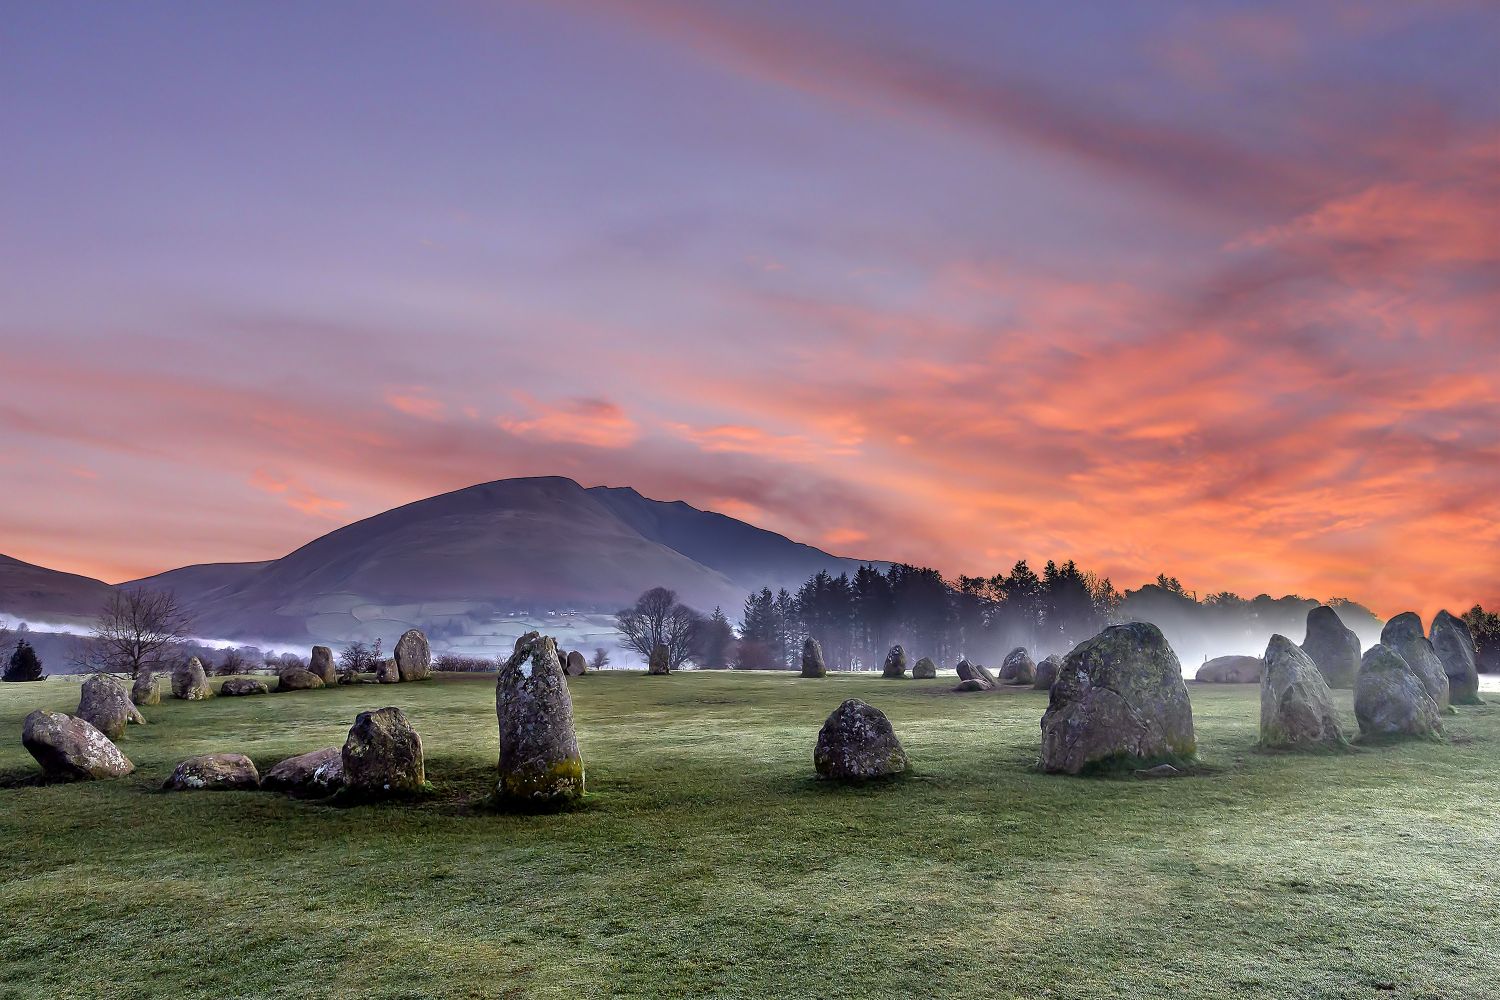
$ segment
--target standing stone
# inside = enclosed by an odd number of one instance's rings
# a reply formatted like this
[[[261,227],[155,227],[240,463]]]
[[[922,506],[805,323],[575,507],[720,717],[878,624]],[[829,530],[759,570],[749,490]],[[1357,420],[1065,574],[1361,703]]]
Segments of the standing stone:
[[[807,678],[821,678],[826,676],[827,671],[820,643],[812,637],[807,637],[804,642],[801,654],[801,676]]]
[[[341,750],[346,789],[358,795],[378,797],[413,793],[425,790],[426,782],[421,739],[398,707],[389,707],[374,711],[366,711],[358,715]]]
[[[144,719],[123,688],[112,679],[102,674],[95,673],[85,680],[81,688],[80,699],[75,717],[92,725],[112,741],[122,739],[127,723],[144,723]]]
[[[499,671],[496,692],[496,708],[499,730],[499,781],[496,795],[502,803],[530,806],[563,804],[583,797],[585,786],[585,772],[574,728],[571,700],[565,676],[553,639],[530,632]]]
[[[815,768],[821,778],[855,782],[901,774],[909,767],[908,759],[887,717],[880,711],[858,699],[848,699],[827,718],[818,735],[814,755]]]
[[[133,682],[131,692],[131,701],[138,706],[148,706],[159,705],[161,697],[157,678],[149,667],[141,667]]]
[[[1193,759],[1197,751],[1190,701],[1177,657],[1157,626],[1143,622],[1114,625],[1076,647],[1066,658],[1050,693],[1049,706],[1042,719],[1042,769],[1048,773],[1076,773],[1120,764],[1136,768]]]
[[[23,723],[22,744],[42,768],[44,777],[53,780],[89,780],[126,776],[134,770],[134,766],[107,736],[86,721],[60,713],[38,710],[27,715]]]
[[[1337,749],[1348,745],[1329,688],[1311,657],[1289,639],[1280,635],[1273,635],[1267,648],[1261,679],[1261,704],[1260,735],[1261,745],[1267,748],[1300,750]]]
[[[398,683],[401,678],[395,660],[391,658],[385,658],[378,662],[375,669],[376,681],[383,684]]]
[[[309,670],[297,667],[286,667],[281,670],[279,674],[277,691],[281,692],[319,689],[325,686],[324,682],[319,675]]]
[[[587,660],[580,651],[574,650],[568,653],[563,665],[566,676],[581,676],[587,672]]]
[[[1018,646],[1011,650],[1002,662],[999,678],[1003,684],[1033,685],[1035,678],[1035,664],[1025,647]]]
[[[1055,682],[1063,662],[1063,658],[1057,654],[1050,654],[1036,665],[1035,679],[1033,683],[1034,690],[1049,690]]]
[[[417,629],[411,629],[404,633],[397,642],[393,650],[393,654],[400,681],[405,682],[425,680],[431,677],[431,655],[428,641],[423,632]]]
[[[333,653],[330,647],[322,645],[314,645],[311,651],[308,670],[320,678],[326,686],[334,685],[338,679]]]
[[[1401,736],[1439,738],[1441,730],[1438,706],[1419,676],[1399,653],[1387,645],[1378,644],[1364,654],[1355,690],[1355,711],[1362,738],[1387,738]]]
[[[192,656],[172,672],[172,692],[174,698],[192,701],[212,698],[213,692],[205,676],[202,664],[198,657]]]
[[[961,658],[954,669],[961,682],[964,681],[975,679],[976,675],[970,662],[965,658]]]
[[[907,655],[904,648],[899,644],[892,646],[884,662],[883,671],[883,678],[905,678],[908,666]]]
[[[660,642],[653,647],[648,664],[648,675],[667,675],[670,671],[669,651],[666,646]]]
[[[1478,681],[1476,647],[1468,623],[1444,610],[1438,613],[1431,627],[1430,640],[1443,667],[1449,683],[1450,704],[1476,705],[1483,703],[1478,694]]]
[[[921,657],[912,668],[912,677],[915,679],[935,679],[937,675],[937,670],[934,661],[927,657]]]
[[[222,683],[219,692],[221,696],[234,697],[250,696],[267,694],[269,689],[266,683],[258,679],[252,678],[231,678]]]
[[[1198,670],[1195,678],[1198,682],[1215,683],[1259,683],[1262,679],[1264,660],[1259,657],[1240,655],[1226,655],[1207,660]]]
[[[999,681],[993,672],[988,668],[982,664],[972,664],[973,675],[984,684],[987,689],[994,689],[999,685]]]
[[[201,755],[185,759],[178,764],[163,786],[164,790],[184,791],[189,790],[254,790],[260,787],[260,777],[254,763],[243,754],[231,753]]]
[[[1448,707],[1450,699],[1449,681],[1442,662],[1424,631],[1421,619],[1415,612],[1404,612],[1388,621],[1382,631],[1381,643],[1389,647],[1401,656],[1420,680],[1440,711]]]
[[[329,747],[282,760],[262,777],[261,788],[306,796],[325,796],[338,790],[344,783],[342,752],[340,747]]]
[[[1314,662],[1330,687],[1346,689],[1353,688],[1361,666],[1361,644],[1357,634],[1343,623],[1334,609],[1325,605],[1312,609],[1307,616],[1306,635],[1301,647]]]

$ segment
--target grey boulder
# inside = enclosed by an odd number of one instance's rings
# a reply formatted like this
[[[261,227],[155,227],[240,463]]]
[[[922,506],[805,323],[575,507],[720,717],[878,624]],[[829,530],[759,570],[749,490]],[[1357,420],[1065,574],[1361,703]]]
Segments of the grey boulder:
[[[342,749],[335,746],[313,751],[283,760],[268,771],[261,780],[261,788],[311,797],[326,796],[338,790],[344,784]]]
[[[130,696],[133,703],[138,706],[151,706],[160,704],[161,698],[158,679],[149,667],[142,667],[133,681]]]
[[[927,657],[922,657],[912,666],[912,677],[915,679],[935,679],[937,675],[937,670],[934,661]]]
[[[670,660],[668,648],[663,643],[656,643],[652,649],[648,663],[648,675],[667,675],[670,671]]]
[[[1405,612],[1389,620],[1382,630],[1381,643],[1398,653],[1409,665],[1440,710],[1446,709],[1450,702],[1449,681],[1443,664],[1430,640],[1426,637],[1420,617],[1414,612]]]
[[[1476,645],[1466,622],[1444,610],[1438,613],[1431,627],[1430,641],[1443,667],[1449,683],[1450,704],[1474,705],[1483,703],[1478,694],[1478,679]]]
[[[219,692],[222,696],[235,697],[262,695],[269,693],[269,689],[266,683],[260,680],[252,678],[233,678],[222,682]]]
[[[1018,646],[1012,649],[1002,662],[999,677],[1000,683],[1031,686],[1035,680],[1035,664],[1025,647]]]
[[[341,751],[346,789],[361,796],[378,797],[410,794],[425,790],[426,784],[422,742],[400,708],[388,707],[375,711],[362,712],[358,715]]]
[[[1057,654],[1051,654],[1036,664],[1035,676],[1033,687],[1038,690],[1049,690],[1055,682],[1063,662],[1063,658]]]
[[[827,671],[820,643],[812,637],[808,637],[804,641],[800,660],[801,676],[807,678],[820,678],[826,676]]]
[[[568,653],[563,665],[564,670],[567,676],[581,676],[587,672],[587,660],[580,651],[574,650]]]
[[[164,789],[177,791],[200,790],[222,791],[227,790],[254,790],[260,786],[260,777],[254,763],[243,754],[231,753],[217,753],[190,757],[180,762],[164,784]]]
[[[1195,681],[1207,683],[1257,683],[1261,681],[1264,662],[1260,657],[1241,655],[1227,655],[1213,658],[1205,662],[1198,670],[1195,676]]]
[[[191,701],[204,700],[213,697],[213,692],[206,678],[201,661],[195,655],[172,671],[172,692],[174,698]]]
[[[909,765],[908,759],[887,717],[877,709],[858,699],[848,699],[828,716],[818,735],[814,752],[814,765],[819,777],[838,781],[857,782],[898,775],[906,771]]]
[[[907,654],[901,644],[892,646],[885,659],[883,667],[883,678],[906,678],[908,666]]]
[[[279,674],[277,690],[280,692],[319,689],[325,686],[324,682],[320,676],[306,669],[296,667],[284,668]]]
[[[1309,611],[1306,622],[1306,634],[1301,647],[1314,662],[1331,688],[1349,689],[1354,687],[1361,666],[1361,643],[1356,633],[1345,625],[1333,608],[1323,605]]]
[[[1348,744],[1333,701],[1331,691],[1313,660],[1298,646],[1284,636],[1273,634],[1262,662],[1260,734],[1261,745],[1269,749],[1307,750],[1342,748]]]
[[[1421,679],[1399,652],[1385,644],[1377,644],[1364,654],[1355,689],[1355,712],[1362,739],[1383,739],[1399,737],[1439,738],[1441,732],[1440,709]]]
[[[563,804],[581,798],[585,790],[585,771],[574,728],[570,693],[553,639],[532,632],[524,636],[512,656],[500,669],[496,689],[496,709],[499,731],[499,780],[496,795],[501,802],[525,807]]]
[[[113,741],[123,737],[127,723],[145,723],[143,717],[122,686],[109,677],[96,673],[87,678],[82,685],[79,704],[74,716],[89,723]]]
[[[330,647],[323,645],[316,645],[312,647],[307,669],[322,680],[325,686],[333,685],[337,682],[338,678],[332,651]]]
[[[29,714],[23,722],[22,741],[24,747],[40,765],[44,776],[51,780],[89,780],[120,777],[130,774],[135,767],[106,735],[86,721],[60,713],[38,710]]]
[[[432,675],[430,646],[422,630],[410,629],[401,636],[393,650],[393,656],[399,677],[402,682],[409,682],[429,679]]]

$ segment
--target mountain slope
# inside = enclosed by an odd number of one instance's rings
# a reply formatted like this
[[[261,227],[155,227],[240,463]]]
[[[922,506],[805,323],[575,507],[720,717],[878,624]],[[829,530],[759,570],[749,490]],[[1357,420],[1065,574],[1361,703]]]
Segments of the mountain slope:
[[[0,554],[0,614],[19,620],[65,624],[75,624],[91,620],[105,604],[114,589],[108,584],[89,577],[52,570]]]

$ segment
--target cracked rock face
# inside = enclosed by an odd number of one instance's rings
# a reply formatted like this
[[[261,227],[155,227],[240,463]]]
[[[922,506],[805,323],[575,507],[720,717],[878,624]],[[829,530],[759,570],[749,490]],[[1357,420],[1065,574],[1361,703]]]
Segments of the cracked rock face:
[[[334,685],[338,680],[333,654],[330,647],[323,645],[316,645],[312,647],[309,661],[308,670],[320,678],[325,685]]]
[[[858,699],[849,699],[842,703],[826,720],[818,735],[814,753],[814,765],[819,776],[826,779],[856,782],[897,775],[906,771],[909,766],[907,757],[887,717],[877,709]]]
[[[1285,636],[1273,635],[1267,647],[1261,679],[1261,704],[1260,737],[1262,745],[1269,748],[1300,750],[1335,749],[1345,746],[1347,742],[1328,685],[1310,656]]]
[[[120,777],[133,773],[134,766],[106,735],[86,721],[60,713],[37,710],[28,715],[23,723],[22,744],[37,761],[46,777],[55,780],[89,780]]]
[[[804,641],[801,656],[801,677],[820,678],[826,676],[827,671],[820,643],[816,639],[809,637]]]
[[[883,678],[904,678],[907,673],[908,665],[907,654],[901,644],[893,645],[884,661]]]
[[[79,705],[74,717],[87,721],[111,740],[122,739],[127,723],[144,723],[144,718],[123,688],[114,680],[102,674],[94,674],[85,680],[81,688]]]
[[[1430,738],[1440,736],[1439,707],[1420,677],[1399,652],[1383,643],[1373,647],[1364,654],[1355,689],[1355,711],[1361,735],[1375,738],[1404,736]]]
[[[1018,647],[1011,650],[1002,662],[999,677],[1000,681],[1007,684],[1030,685],[1035,681],[1035,664],[1025,647]]]
[[[1314,662],[1330,688],[1353,689],[1361,664],[1361,644],[1357,634],[1343,623],[1333,608],[1320,605],[1308,612],[1306,627],[1306,635],[1301,647]]]
[[[1182,677],[1180,663],[1157,626],[1137,622],[1111,626],[1074,649],[1067,657],[1051,690],[1048,708],[1041,721],[1043,771],[1074,774],[1122,760],[1139,766],[1194,758],[1196,745],[1190,700]]]
[[[500,742],[498,796],[501,800],[527,805],[559,804],[580,798],[585,790],[585,771],[575,733],[570,693],[553,639],[533,632],[522,637],[510,659],[500,668],[496,691],[496,708]]]
[[[346,787],[365,795],[375,796],[411,793],[425,789],[426,782],[421,739],[399,708],[389,707],[374,711],[363,712],[358,715],[341,752]]]
[[[326,796],[340,788],[344,782],[342,750],[338,747],[328,747],[283,760],[267,772],[262,779],[261,786],[266,789],[308,796]]]
[[[1262,658],[1242,655],[1227,655],[1213,658],[1205,662],[1196,673],[1195,680],[1208,683],[1257,683],[1261,681],[1264,662]]]
[[[173,697],[182,700],[206,700],[214,694],[206,678],[201,661],[194,655],[172,672],[172,689]]]
[[[1041,690],[1049,690],[1055,681],[1062,666],[1063,658],[1057,654],[1051,654],[1037,664],[1033,684],[1034,689]]]
[[[1414,612],[1405,612],[1389,620],[1382,630],[1381,643],[1398,653],[1409,665],[1440,710],[1448,707],[1450,700],[1450,687],[1446,671],[1431,641],[1426,637],[1420,617]]]
[[[417,629],[411,629],[404,633],[397,642],[393,650],[393,656],[400,681],[405,682],[425,680],[430,678],[432,673],[430,647],[424,633]]]
[[[229,753],[218,753],[191,757],[180,762],[162,787],[166,790],[180,791],[201,790],[217,791],[236,790],[254,790],[260,787],[260,777],[253,762],[243,754]]]
[[[921,657],[912,668],[912,677],[915,679],[935,679],[937,675],[937,669],[934,661],[927,657]]]
[[[1470,629],[1464,621],[1443,610],[1438,613],[1431,627],[1430,640],[1448,679],[1451,704],[1482,704],[1478,694],[1478,680],[1476,646]]]

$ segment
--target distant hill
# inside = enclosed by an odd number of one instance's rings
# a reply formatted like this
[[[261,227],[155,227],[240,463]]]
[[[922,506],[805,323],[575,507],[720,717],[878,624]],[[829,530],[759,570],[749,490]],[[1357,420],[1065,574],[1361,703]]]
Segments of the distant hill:
[[[112,591],[111,585],[89,577],[52,570],[0,554],[0,614],[9,619],[60,624],[78,624],[91,620],[107,601]]]

